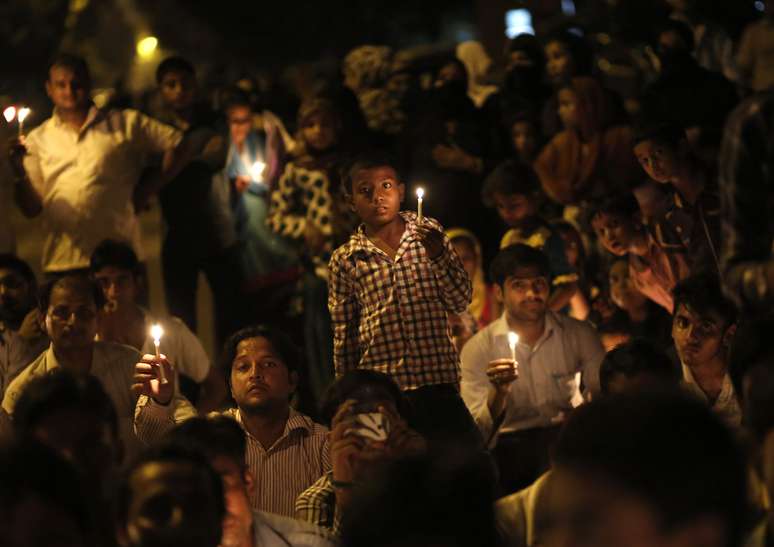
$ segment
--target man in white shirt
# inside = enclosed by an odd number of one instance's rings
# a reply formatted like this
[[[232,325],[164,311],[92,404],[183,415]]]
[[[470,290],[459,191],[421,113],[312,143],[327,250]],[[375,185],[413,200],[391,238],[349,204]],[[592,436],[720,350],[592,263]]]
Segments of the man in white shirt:
[[[81,58],[61,54],[50,64],[46,86],[47,92],[54,105],[52,117],[30,132],[24,140],[11,148],[11,166],[16,177],[14,193],[16,201],[26,216],[33,217],[42,214],[47,233],[42,256],[42,266],[45,273],[59,273],[87,268],[91,252],[102,239],[110,238],[128,241],[141,258],[140,228],[133,201],[135,195],[148,193],[145,187],[157,188],[165,180],[177,173],[190,156],[188,144],[179,147],[182,137],[178,131],[133,110],[99,110],[90,100],[90,77],[87,65]],[[163,155],[163,175],[145,185],[137,185],[149,155]]]
[[[596,393],[599,388],[599,367],[605,352],[597,334],[590,325],[548,310],[547,304],[550,286],[550,268],[546,254],[523,244],[516,244],[501,250],[491,265],[492,278],[496,284],[496,294],[505,307],[503,316],[475,335],[466,345],[461,354],[462,376],[462,397],[488,443],[499,466],[502,494],[513,492],[531,483],[548,467],[548,447],[565,415],[583,401],[582,391]],[[513,353],[509,346],[509,331],[519,336]]]
[[[736,330],[737,311],[733,303],[725,296],[716,276],[702,274],[692,276],[679,283],[674,289],[675,309],[672,327],[672,336],[682,367],[684,387],[704,401],[731,428],[741,427],[741,411],[728,370],[728,350]]]

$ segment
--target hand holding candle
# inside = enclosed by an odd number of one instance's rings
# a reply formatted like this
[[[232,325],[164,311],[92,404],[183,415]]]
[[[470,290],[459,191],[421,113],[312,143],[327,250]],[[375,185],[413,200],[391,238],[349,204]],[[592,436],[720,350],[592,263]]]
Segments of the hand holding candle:
[[[417,203],[417,223],[421,223],[423,219],[423,204],[424,190],[421,186],[416,189]]]
[[[156,358],[160,360],[161,359],[160,348],[160,340],[163,334],[163,328],[158,324],[154,324],[151,328],[151,335],[154,341]],[[162,385],[168,383],[164,369],[163,365],[159,365],[159,381]]]

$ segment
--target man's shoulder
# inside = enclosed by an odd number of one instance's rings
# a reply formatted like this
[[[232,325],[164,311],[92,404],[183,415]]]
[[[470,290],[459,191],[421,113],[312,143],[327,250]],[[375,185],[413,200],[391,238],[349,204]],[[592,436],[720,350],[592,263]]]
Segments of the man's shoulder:
[[[463,348],[460,356],[464,365],[467,360],[466,357],[470,356],[473,352],[480,351],[486,351],[490,349],[494,341],[494,338],[498,328],[502,328],[500,325],[501,318],[498,318],[472,336],[468,341]]]
[[[280,546],[285,547],[325,547],[333,545],[331,536],[328,532],[310,523],[270,513],[255,511],[254,516],[254,525],[256,544],[268,547]]]
[[[27,384],[35,378],[44,375],[48,372],[47,361],[47,351],[44,351],[12,380],[6,389],[2,401],[2,407],[8,414],[12,414],[16,403],[24,388]]]
[[[141,357],[140,352],[133,347],[126,345],[112,342],[102,341],[96,341],[94,348],[94,353],[102,360],[112,362],[129,363],[133,366]]]
[[[304,429],[310,437],[327,437],[328,432],[328,428],[323,425],[316,422],[310,417],[296,411],[292,409],[288,419],[288,423],[291,429]]]
[[[363,250],[361,235],[358,231],[355,231],[346,242],[334,250],[331,257],[331,264],[344,264],[357,252]]]
[[[560,329],[563,334],[570,336],[598,336],[594,327],[587,321],[578,319],[552,311],[548,311],[547,314],[551,319]]]

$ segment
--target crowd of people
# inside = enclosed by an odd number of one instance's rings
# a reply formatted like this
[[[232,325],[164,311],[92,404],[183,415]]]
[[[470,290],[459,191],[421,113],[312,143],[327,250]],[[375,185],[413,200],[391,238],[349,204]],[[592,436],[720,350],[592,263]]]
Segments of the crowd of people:
[[[591,41],[575,28],[510,39],[500,75],[481,43],[465,42],[429,69],[385,46],[358,46],[342,59],[340,81],[321,83],[301,101],[295,120],[261,107],[249,79],[206,93],[190,60],[168,56],[157,66],[155,98],[138,109],[95,106],[87,61],[62,52],[49,64],[44,85],[54,108],[50,118],[8,145],[15,203],[24,215],[39,218],[46,235],[39,279],[29,264],[13,254],[0,254],[0,534],[9,546],[471,546],[774,546],[774,353],[766,338],[774,332],[773,181],[774,98],[770,46],[774,36],[774,2],[736,43],[700,15],[700,2],[670,1],[673,12],[653,33],[653,68],[642,88],[624,94],[608,81]],[[137,215],[158,203],[164,220],[161,260],[167,315],[149,311],[147,259]],[[197,336],[197,280],[202,273],[212,290],[217,359],[211,360]]]

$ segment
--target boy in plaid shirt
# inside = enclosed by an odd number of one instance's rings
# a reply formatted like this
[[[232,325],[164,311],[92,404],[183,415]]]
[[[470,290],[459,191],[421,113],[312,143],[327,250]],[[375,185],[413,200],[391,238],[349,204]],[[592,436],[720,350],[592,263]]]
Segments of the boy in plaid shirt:
[[[453,345],[448,326],[448,313],[462,313],[471,300],[471,282],[442,228],[434,219],[425,218],[418,223],[416,213],[399,210],[405,195],[405,188],[389,158],[377,155],[366,155],[355,160],[344,174],[343,180],[350,205],[363,222],[347,243],[335,250],[330,263],[329,292],[328,303],[334,327],[334,361],[337,378],[352,369],[367,369],[385,373],[393,378],[414,405],[417,430],[431,440],[470,434],[469,440],[478,441],[475,426],[459,395],[459,357]]]

